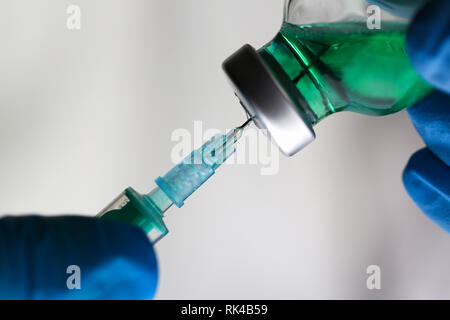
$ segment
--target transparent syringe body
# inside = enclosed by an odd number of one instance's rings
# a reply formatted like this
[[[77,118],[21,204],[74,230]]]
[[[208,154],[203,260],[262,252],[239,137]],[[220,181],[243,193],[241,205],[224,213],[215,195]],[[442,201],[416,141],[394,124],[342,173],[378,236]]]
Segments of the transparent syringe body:
[[[104,209],[97,216],[102,218],[134,225],[140,227],[148,236],[152,243],[156,243],[168,233],[168,229],[163,221],[164,213],[174,204],[179,207],[183,206],[185,200],[214,174],[216,169],[228,159],[236,150],[235,145],[238,139],[242,136],[243,126],[231,130],[225,135],[218,135],[212,138],[200,148],[195,150],[167,173],[163,176],[156,179],[157,187],[150,193],[143,195],[137,192],[131,187],[126,189]]]

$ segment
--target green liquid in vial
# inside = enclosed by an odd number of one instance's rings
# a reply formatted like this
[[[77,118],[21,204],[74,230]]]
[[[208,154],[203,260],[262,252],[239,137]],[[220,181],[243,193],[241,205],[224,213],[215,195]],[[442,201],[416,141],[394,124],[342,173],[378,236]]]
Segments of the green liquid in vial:
[[[305,101],[310,108],[301,111],[307,115],[313,124],[335,112],[346,110],[371,115],[385,115],[399,111],[414,104],[433,91],[420,77],[413,68],[406,53],[406,24],[384,22],[381,30],[369,30],[365,23],[316,24],[299,26],[285,23],[274,40],[258,52],[276,77],[287,79],[296,99]]]

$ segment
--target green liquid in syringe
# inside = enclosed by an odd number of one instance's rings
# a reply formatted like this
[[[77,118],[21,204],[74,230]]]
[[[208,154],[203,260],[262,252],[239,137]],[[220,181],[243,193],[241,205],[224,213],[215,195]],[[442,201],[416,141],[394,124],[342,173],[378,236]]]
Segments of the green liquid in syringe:
[[[406,24],[383,22],[380,30],[369,30],[365,23],[316,24],[299,26],[286,23],[273,41],[259,51],[269,65],[278,64],[273,70],[276,75],[280,66],[312,110],[305,110],[315,124],[331,113],[344,110],[371,115],[384,115],[396,112],[414,104],[433,91],[420,77],[413,68],[406,53]]]

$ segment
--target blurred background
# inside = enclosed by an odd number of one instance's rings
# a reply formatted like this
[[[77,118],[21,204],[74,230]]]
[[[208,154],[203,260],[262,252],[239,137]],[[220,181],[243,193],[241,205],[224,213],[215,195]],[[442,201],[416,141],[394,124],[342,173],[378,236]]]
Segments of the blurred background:
[[[193,129],[194,120],[202,120],[204,128],[226,129],[243,123],[245,116],[221,69],[221,62],[246,42],[258,47],[271,40],[282,23],[283,0],[127,0],[38,0],[0,0],[0,212],[7,214],[39,213],[50,215],[69,213],[95,214],[129,185],[141,192],[149,192],[154,186],[153,180],[172,166],[170,155],[175,143],[169,138],[175,128]],[[160,270],[158,299],[338,299],[381,298],[450,299],[450,243],[448,235],[426,218],[407,196],[401,181],[402,171],[412,153],[424,146],[404,112],[384,118],[372,118],[350,113],[337,114],[316,126],[317,141],[292,158],[281,156],[278,175],[262,176],[259,165],[223,165],[214,178],[188,200],[183,208],[168,211],[166,221],[171,233],[157,245]],[[81,29],[69,31],[66,26],[67,8],[72,3],[81,7]],[[381,290],[368,290],[366,268],[373,264],[381,266]]]

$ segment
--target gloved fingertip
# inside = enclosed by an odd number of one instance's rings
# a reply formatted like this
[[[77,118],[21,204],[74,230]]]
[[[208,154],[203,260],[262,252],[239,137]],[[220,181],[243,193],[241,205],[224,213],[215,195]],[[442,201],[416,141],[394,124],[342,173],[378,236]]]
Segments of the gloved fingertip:
[[[411,197],[422,211],[433,221],[442,228],[450,233],[450,169],[432,153],[427,149],[422,149],[413,155],[403,173],[403,181],[406,189]]]
[[[413,64],[417,71],[432,85],[445,92],[450,93],[450,66],[448,62],[450,59],[450,20],[448,14],[450,11],[450,1],[446,0],[430,0],[416,16],[411,24],[408,34],[407,46],[407,50]]]
[[[423,139],[429,149],[444,162],[450,166],[450,129],[449,125],[450,121],[450,114],[449,110],[450,102],[450,96],[440,91],[434,91],[431,95],[414,106],[408,109],[409,116],[414,126]]]

